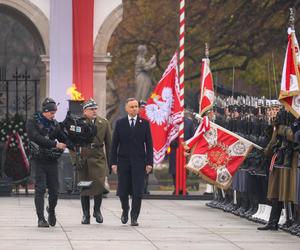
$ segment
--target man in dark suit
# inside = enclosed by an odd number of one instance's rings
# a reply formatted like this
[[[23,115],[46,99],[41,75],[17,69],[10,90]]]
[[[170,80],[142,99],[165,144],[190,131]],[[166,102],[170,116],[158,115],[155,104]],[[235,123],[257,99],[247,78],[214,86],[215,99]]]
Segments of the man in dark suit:
[[[121,218],[121,223],[126,224],[128,220],[129,204],[129,195],[132,195],[132,202],[130,215],[131,217],[131,226],[139,226],[137,221],[141,207],[141,202],[144,190],[144,179],[145,173],[151,173],[153,166],[153,147],[150,126],[148,121],[138,116],[139,108],[138,101],[133,98],[127,99],[125,109],[128,114],[127,116],[118,120],[114,130],[112,144],[111,157],[112,171],[116,174],[118,174],[118,184],[117,195],[119,196],[123,210]]]

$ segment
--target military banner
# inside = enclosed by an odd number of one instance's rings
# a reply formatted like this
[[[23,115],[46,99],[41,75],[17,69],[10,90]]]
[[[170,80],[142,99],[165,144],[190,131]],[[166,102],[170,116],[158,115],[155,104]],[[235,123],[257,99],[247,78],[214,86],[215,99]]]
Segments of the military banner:
[[[177,53],[175,53],[163,75],[147,102],[145,106],[145,117],[150,123],[151,130],[153,141],[154,163],[160,163],[164,159],[167,149],[172,141],[178,136],[179,129],[179,125],[182,121],[180,101],[179,94],[179,87],[177,65]]]
[[[205,113],[205,112],[213,107],[213,104],[215,97],[213,85],[213,80],[212,75],[209,64],[210,64],[210,60],[207,58],[203,58],[202,61],[201,77],[200,84],[200,93],[199,110],[199,114],[201,115]]]
[[[295,30],[290,27],[288,30],[288,42],[282,74],[281,85],[279,100],[285,107],[288,111],[292,113],[296,118],[300,118],[300,74],[299,76],[300,68],[300,55],[298,42],[295,34]]]
[[[223,189],[227,189],[231,184],[233,176],[247,155],[251,151],[253,144],[249,141],[245,140],[229,131],[213,123],[207,124],[208,120],[206,118],[197,130],[194,137],[185,142],[185,150],[191,150],[191,157],[186,167],[190,171],[200,176],[207,181]]]

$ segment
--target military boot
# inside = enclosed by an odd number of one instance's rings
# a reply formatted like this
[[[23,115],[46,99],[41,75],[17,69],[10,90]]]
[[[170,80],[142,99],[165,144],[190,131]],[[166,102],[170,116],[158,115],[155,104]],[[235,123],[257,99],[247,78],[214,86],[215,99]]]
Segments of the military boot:
[[[89,196],[81,196],[81,202],[83,213],[83,215],[81,223],[84,224],[90,224],[90,200]]]
[[[102,194],[100,195],[94,196],[94,208],[93,217],[97,218],[96,219],[96,222],[101,223],[103,223],[103,217],[100,210],[101,205],[102,201]]]
[[[256,230],[270,230],[274,231],[278,230],[278,223],[280,218],[282,207],[283,209],[283,203],[278,201],[273,201],[272,204],[272,208],[270,216],[268,223],[264,226],[256,228],[258,229]]]

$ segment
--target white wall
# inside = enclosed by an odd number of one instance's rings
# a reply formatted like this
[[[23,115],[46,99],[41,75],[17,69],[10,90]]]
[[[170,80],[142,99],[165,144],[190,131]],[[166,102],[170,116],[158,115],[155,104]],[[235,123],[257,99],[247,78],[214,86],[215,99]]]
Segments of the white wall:
[[[114,9],[122,3],[122,0],[94,0],[94,43],[99,29],[106,18]],[[28,0],[31,2],[39,8],[45,15],[49,20],[50,17],[50,1],[52,0]]]
[[[49,20],[50,16],[50,0],[28,0],[31,2],[39,8],[45,15]]]
[[[122,0],[94,0],[94,43],[99,30],[102,24],[106,18],[115,8],[121,4],[122,4]]]

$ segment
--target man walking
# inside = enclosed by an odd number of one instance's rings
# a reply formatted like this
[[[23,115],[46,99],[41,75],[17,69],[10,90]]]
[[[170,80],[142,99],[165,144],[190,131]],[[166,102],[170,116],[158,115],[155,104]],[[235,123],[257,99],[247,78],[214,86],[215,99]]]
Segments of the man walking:
[[[153,147],[150,126],[147,120],[143,119],[138,116],[139,108],[138,101],[133,98],[127,99],[125,109],[128,115],[125,117],[118,120],[115,127],[112,144],[111,157],[112,171],[116,174],[118,174],[118,184],[117,195],[119,196],[123,210],[121,218],[121,223],[126,224],[128,220],[129,204],[129,195],[132,195],[132,200],[130,216],[131,216],[131,226],[139,226],[137,221],[140,211],[142,198],[144,190],[144,179],[145,173],[151,173],[153,166]]]
[[[90,188],[82,190],[80,194],[81,196],[81,202],[83,213],[82,224],[90,224],[90,196],[94,197],[94,204],[93,217],[95,217],[97,223],[103,223],[103,217],[100,209],[102,201],[102,196],[105,189],[105,179],[108,167],[107,157],[111,146],[111,131],[109,123],[107,119],[97,116],[97,111],[98,105],[92,98],[83,103],[83,115],[87,120],[95,125],[97,132],[92,143],[81,147],[81,152],[80,154],[84,164],[82,168],[78,170],[78,177],[79,181],[91,181],[93,182]]]
[[[42,111],[34,114],[32,118],[27,121],[27,131],[30,143],[35,146],[30,147],[36,149],[31,152],[32,157],[31,161],[32,167],[35,172],[35,205],[38,218],[38,227],[44,227],[55,226],[56,223],[55,208],[57,204],[58,196],[58,159],[66,147],[66,137],[55,118],[55,114],[57,110],[57,106],[54,100],[50,98],[46,98],[42,104]],[[44,214],[44,197],[46,190],[48,188],[49,199],[48,216],[48,223],[45,219]]]

